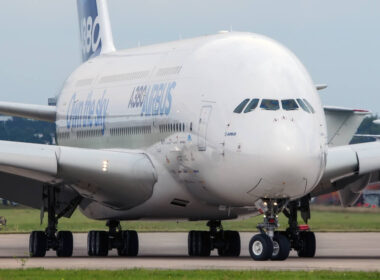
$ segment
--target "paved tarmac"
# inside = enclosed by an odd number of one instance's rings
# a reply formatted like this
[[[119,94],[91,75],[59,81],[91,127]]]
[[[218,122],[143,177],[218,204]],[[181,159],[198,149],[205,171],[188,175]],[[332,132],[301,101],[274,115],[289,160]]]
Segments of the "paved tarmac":
[[[248,244],[250,239],[254,233],[241,233],[242,245],[242,252],[240,258],[219,258],[214,250],[211,257],[203,258],[191,258],[187,256],[187,233],[139,233],[140,249],[139,256],[135,258],[125,258],[117,257],[116,249],[110,252],[110,256],[105,258],[87,257],[87,234],[74,234],[74,253],[72,258],[55,258],[55,252],[49,251],[45,258],[28,258],[28,245],[29,235],[23,234],[0,234],[0,268],[29,268],[42,267],[48,269],[123,269],[138,268],[161,269],[230,269],[257,270],[261,269],[270,270],[339,270],[362,271],[380,271],[380,233],[316,233],[317,247],[316,257],[311,259],[298,258],[295,252],[291,252],[290,257],[285,261],[273,261],[255,262],[249,257]]]

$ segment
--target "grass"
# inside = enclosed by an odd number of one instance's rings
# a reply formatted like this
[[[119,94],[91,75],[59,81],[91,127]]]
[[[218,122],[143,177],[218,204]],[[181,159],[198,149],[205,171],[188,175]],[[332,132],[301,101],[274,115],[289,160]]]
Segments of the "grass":
[[[297,272],[293,271],[237,271],[215,270],[194,270],[190,271],[180,270],[148,270],[138,269],[113,271],[91,270],[55,270],[33,269],[27,269],[25,270],[0,270],[0,280],[16,279],[68,279],[72,280],[87,279],[113,279],[111,280],[125,279],[204,279],[210,280],[217,279],[250,279],[281,280],[292,279],[290,280],[306,279],[310,280],[317,279],[332,279],[336,280],[345,279],[356,279],[360,280],[373,279],[380,279],[380,273],[376,272],[343,272],[321,271],[301,271]]]
[[[346,210],[339,208],[317,208],[312,210],[312,218],[309,224],[314,231],[380,231],[380,212],[376,209],[370,209],[353,211],[352,209]],[[0,216],[5,216],[7,220],[7,226],[1,228],[0,233],[16,233],[29,232],[33,230],[43,230],[46,226],[46,217],[43,226],[39,224],[40,211],[27,208],[11,207],[13,208],[4,208],[0,209]],[[169,221],[130,221],[121,223],[124,229],[133,229],[141,232],[162,231],[183,232],[191,230],[207,230],[206,221],[195,222],[181,221],[183,222]],[[59,229],[70,230],[74,232],[85,232],[96,229],[106,229],[105,225],[105,221],[97,221],[91,220],[82,215],[79,211],[76,211],[70,219],[62,218],[59,223]],[[257,223],[262,222],[262,217],[260,216],[242,220],[224,221],[223,225],[225,229],[230,229],[242,231],[255,231]],[[287,219],[281,214],[279,218],[282,230],[287,226]]]

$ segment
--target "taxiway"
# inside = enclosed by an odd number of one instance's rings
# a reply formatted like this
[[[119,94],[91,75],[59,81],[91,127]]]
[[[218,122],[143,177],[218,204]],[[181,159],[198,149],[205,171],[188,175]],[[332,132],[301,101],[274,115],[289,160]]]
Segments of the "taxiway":
[[[121,269],[138,268],[161,269],[231,269],[254,270],[264,269],[273,270],[339,270],[362,271],[380,271],[380,233],[316,233],[317,243],[316,257],[311,259],[303,259],[296,256],[295,252],[291,252],[291,256],[285,261],[274,261],[256,262],[251,259],[248,252],[248,242],[254,233],[241,233],[242,251],[240,258],[219,258],[214,251],[211,257],[205,258],[191,258],[187,256],[187,233],[159,233],[139,233],[140,249],[139,256],[135,258],[121,258],[117,256],[116,249],[110,252],[109,257],[103,258],[87,257],[87,234],[74,234],[74,252],[73,257],[64,259],[55,257],[55,252],[49,251],[45,258],[28,258],[28,246],[29,234],[0,234],[0,268],[29,268],[42,267],[48,269]]]

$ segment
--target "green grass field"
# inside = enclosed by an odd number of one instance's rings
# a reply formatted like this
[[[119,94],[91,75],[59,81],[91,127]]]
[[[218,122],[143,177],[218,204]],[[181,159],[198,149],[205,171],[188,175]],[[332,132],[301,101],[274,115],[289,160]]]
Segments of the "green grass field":
[[[314,231],[380,231],[380,212],[376,209],[343,210],[342,208],[319,208],[312,211],[312,218],[309,224]],[[44,229],[46,226],[46,217],[43,225],[39,225],[39,211],[33,209],[17,208],[0,208],[0,216],[4,216],[7,220],[7,226],[1,228],[0,233],[8,233],[29,232],[33,230]],[[207,229],[205,221],[197,222],[192,222],[184,221],[180,222],[172,221],[134,221],[132,222],[123,222],[122,225],[125,229],[133,229],[141,232],[148,231],[183,231]],[[59,228],[76,232],[85,232],[96,229],[106,229],[105,225],[105,221],[97,221],[91,220],[82,215],[79,211],[76,211],[70,219],[62,218],[59,223]],[[244,220],[224,221],[223,225],[225,229],[231,229],[241,231],[255,231],[257,223],[262,221],[262,217],[260,216]],[[287,227],[287,219],[282,215],[280,215],[280,222],[281,228]]]
[[[125,279],[208,279],[206,280],[220,279],[226,280],[231,279],[246,279],[285,280],[289,279],[293,280],[304,279],[312,280],[317,279],[323,279],[327,280],[332,279],[336,280],[345,279],[357,279],[363,280],[380,278],[380,273],[352,272],[313,271],[308,272],[278,271],[235,271],[213,270],[194,270],[190,271],[172,270],[142,270],[138,269],[114,271],[86,270],[54,270],[32,269],[24,270],[0,270],[0,280],[16,279],[62,279],[79,280],[86,279],[113,279],[111,280]]]

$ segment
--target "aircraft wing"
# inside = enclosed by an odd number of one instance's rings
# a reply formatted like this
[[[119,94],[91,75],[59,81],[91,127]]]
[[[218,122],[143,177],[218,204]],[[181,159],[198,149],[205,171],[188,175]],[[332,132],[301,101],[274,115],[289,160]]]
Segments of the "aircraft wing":
[[[7,102],[0,102],[0,114],[10,116],[22,117],[32,119],[46,121],[51,122],[55,122],[56,118],[56,107],[54,106],[35,105],[31,104],[27,104]]]
[[[379,181],[380,163],[380,142],[371,142],[369,143],[364,143],[334,147],[330,147],[328,151],[326,167],[323,177],[321,181],[311,194],[312,196],[316,196],[336,191],[339,191],[341,202],[344,206],[350,206],[354,204],[360,196],[361,190],[365,188],[371,181]]]
[[[59,201],[68,204],[79,197],[90,199],[116,209],[128,209],[144,202],[152,195],[154,185],[157,180],[156,170],[149,156],[144,152],[125,150],[99,150],[14,142],[0,141],[0,197],[18,202],[36,208],[40,208],[43,200],[44,188],[59,184],[62,188],[62,196],[68,198]]]

